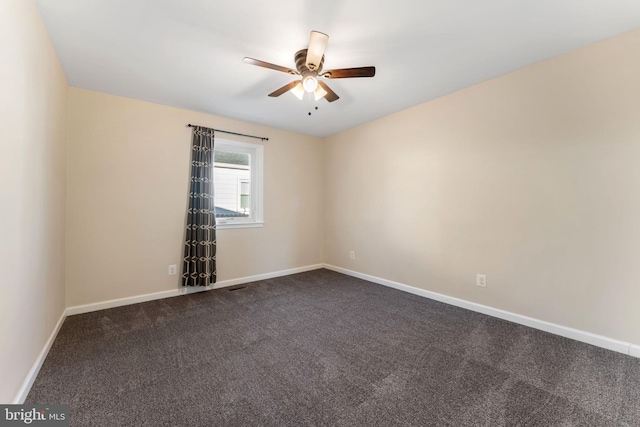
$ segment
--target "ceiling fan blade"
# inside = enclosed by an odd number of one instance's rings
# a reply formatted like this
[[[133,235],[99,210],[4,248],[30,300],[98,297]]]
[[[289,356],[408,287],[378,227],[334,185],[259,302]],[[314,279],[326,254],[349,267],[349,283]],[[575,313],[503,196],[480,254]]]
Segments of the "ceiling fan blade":
[[[313,71],[318,69],[321,63],[323,55],[328,43],[329,36],[323,33],[316,31],[311,31],[308,48],[307,50],[306,65],[309,70]]]
[[[296,80],[289,83],[273,92],[268,95],[270,97],[277,97],[287,92],[297,86],[300,82],[299,80]]]
[[[247,57],[246,56],[243,60],[245,63],[258,66],[275,70],[296,75],[300,73],[298,71],[274,64],[259,60]]]
[[[348,68],[329,70],[322,73],[322,76],[326,78],[343,78],[366,77],[371,77],[375,76],[375,66],[369,66],[368,67],[364,67]]]
[[[328,87],[325,82],[319,80],[318,83],[320,87],[326,91],[326,95],[324,95],[324,97],[328,102],[332,102],[340,98],[339,97],[339,96]]]

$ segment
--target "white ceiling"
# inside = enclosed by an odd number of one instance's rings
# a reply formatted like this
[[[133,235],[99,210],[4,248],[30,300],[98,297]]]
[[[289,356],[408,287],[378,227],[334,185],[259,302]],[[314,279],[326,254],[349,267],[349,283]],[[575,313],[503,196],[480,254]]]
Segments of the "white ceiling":
[[[36,0],[68,81],[71,86],[223,116],[322,137],[332,134],[609,37],[640,27],[640,0],[314,0],[241,0]],[[326,80],[341,99],[335,102],[299,100],[289,92],[275,99],[266,96],[295,77],[279,72],[246,64],[241,60],[247,56],[295,69],[293,54],[306,47],[311,29],[327,33],[330,37],[325,54],[325,69],[375,65],[377,73],[374,78]]]

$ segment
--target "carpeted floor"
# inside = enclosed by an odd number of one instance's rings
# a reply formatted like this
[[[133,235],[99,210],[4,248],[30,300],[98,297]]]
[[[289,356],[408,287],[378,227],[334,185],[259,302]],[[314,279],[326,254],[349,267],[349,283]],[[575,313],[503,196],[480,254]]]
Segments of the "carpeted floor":
[[[242,289],[228,288],[67,317],[25,403],[62,403],[71,404],[71,426],[510,426],[640,426],[640,360],[325,270],[318,270],[249,284]]]

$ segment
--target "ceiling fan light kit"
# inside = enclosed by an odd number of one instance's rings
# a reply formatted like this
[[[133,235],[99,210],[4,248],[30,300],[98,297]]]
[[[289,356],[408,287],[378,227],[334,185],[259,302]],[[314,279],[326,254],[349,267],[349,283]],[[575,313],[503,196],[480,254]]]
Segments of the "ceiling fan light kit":
[[[327,95],[327,91],[325,91],[322,87],[318,85],[318,86],[314,92],[314,97],[316,101],[323,98]]]
[[[244,57],[244,62],[250,64],[294,75],[300,75],[303,79],[293,81],[269,94],[270,97],[277,97],[290,90],[299,99],[303,98],[305,92],[313,93],[316,101],[323,98],[330,102],[336,101],[340,97],[334,92],[322,81],[320,77],[329,79],[336,78],[373,77],[375,73],[375,67],[371,66],[329,70],[322,72],[325,58],[324,53],[328,43],[329,35],[316,31],[311,31],[308,48],[300,50],[294,55],[296,70],[248,57]]]
[[[298,82],[296,86],[295,86],[289,91],[294,95],[299,99],[302,100],[304,96],[305,92],[302,82]]]
[[[315,91],[318,86],[318,82],[314,76],[312,75],[308,75],[303,78],[302,83],[305,91],[308,92],[315,92]]]

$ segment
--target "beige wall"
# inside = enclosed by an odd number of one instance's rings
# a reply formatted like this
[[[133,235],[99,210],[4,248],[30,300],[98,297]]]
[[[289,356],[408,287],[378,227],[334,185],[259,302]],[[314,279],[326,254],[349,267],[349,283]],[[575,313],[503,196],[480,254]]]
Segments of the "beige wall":
[[[341,267],[640,345],[640,153],[640,31],[634,31],[504,76],[325,139],[325,262]],[[487,274],[488,287],[484,289],[475,286],[475,273]],[[349,260],[348,250],[356,250],[356,260]]]
[[[69,88],[69,103],[67,242],[67,306],[73,306],[179,288],[179,276],[167,276],[168,264],[181,265],[185,215],[187,203],[191,130],[185,126],[190,123],[271,138],[264,145],[265,168],[264,207],[264,228],[218,230],[218,277],[220,281],[322,263],[322,145],[320,139],[194,112],[79,89]],[[260,140],[243,139],[249,143]]]
[[[64,226],[66,118],[66,81],[33,1],[17,0],[0,0],[0,291],[3,295],[0,299],[0,403],[12,402],[16,397],[23,382],[64,310]]]

